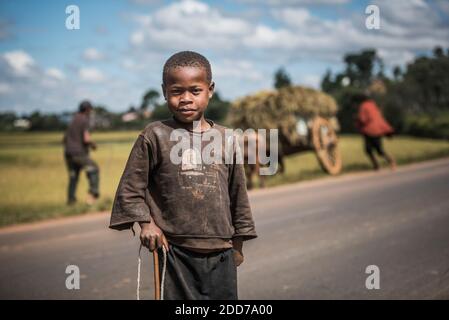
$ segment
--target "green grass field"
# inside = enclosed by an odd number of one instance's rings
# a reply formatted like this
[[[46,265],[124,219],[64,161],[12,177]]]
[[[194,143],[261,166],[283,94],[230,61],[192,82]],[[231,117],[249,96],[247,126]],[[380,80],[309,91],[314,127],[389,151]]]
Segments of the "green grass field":
[[[87,179],[83,173],[78,188],[79,204],[69,207],[65,206],[68,176],[66,171],[61,144],[62,133],[0,133],[0,226],[45,219],[47,218],[65,216],[110,209],[116,189],[130,150],[138,132],[111,132],[109,133],[94,133],[93,137],[98,143],[99,149],[92,153],[92,158],[100,165],[100,182],[101,200],[95,206],[89,207],[83,203],[87,192]],[[396,137],[392,140],[385,140],[385,147],[396,159],[399,165],[438,157],[449,156],[449,142],[439,140],[419,139],[407,137]],[[289,157],[286,161],[286,174],[267,178],[267,185],[271,186],[324,176],[313,153],[309,152]],[[347,135],[341,137],[340,143],[343,160],[343,173],[352,171],[369,170],[370,166],[368,160],[364,154],[362,140],[359,136]]]

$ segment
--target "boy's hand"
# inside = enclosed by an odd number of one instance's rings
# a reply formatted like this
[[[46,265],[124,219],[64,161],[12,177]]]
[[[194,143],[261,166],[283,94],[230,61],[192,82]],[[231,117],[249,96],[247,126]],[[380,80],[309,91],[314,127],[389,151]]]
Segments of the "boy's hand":
[[[243,263],[244,259],[242,247],[243,247],[243,242],[242,240],[238,238],[234,238],[233,241],[233,249],[235,265],[238,267],[239,266]]]
[[[244,259],[244,257],[242,253],[237,250],[234,249],[234,259],[235,265],[238,267],[239,266],[243,263]]]
[[[152,252],[158,248],[164,246],[168,252],[169,248],[168,242],[166,239],[161,229],[153,222],[139,222],[141,229],[140,238],[142,245],[148,248]]]

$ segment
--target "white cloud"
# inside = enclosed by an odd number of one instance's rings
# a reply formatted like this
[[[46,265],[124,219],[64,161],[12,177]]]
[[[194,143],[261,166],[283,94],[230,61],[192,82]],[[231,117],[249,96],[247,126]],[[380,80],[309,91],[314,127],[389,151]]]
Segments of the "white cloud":
[[[259,81],[263,79],[263,76],[261,72],[259,72],[252,62],[243,60],[225,60],[221,63],[218,63],[213,66],[212,70],[214,79],[221,79],[228,81],[233,81],[234,79],[255,81]]]
[[[60,70],[56,68],[50,68],[46,70],[45,74],[49,77],[56,80],[64,80],[65,78],[65,77],[64,73]]]
[[[402,65],[406,64],[410,62],[414,59],[415,55],[413,52],[409,51],[397,51],[399,50],[394,51],[390,50],[381,49],[377,51],[379,56],[380,57],[386,62],[387,66],[391,66],[390,67],[398,65]]]
[[[136,46],[137,46],[141,45],[144,41],[145,37],[144,33],[140,31],[133,32],[130,38],[130,43]]]
[[[416,53],[431,50],[435,45],[449,46],[449,27],[442,28],[440,18],[434,9],[421,0],[402,1],[373,0],[379,5],[381,13],[381,30],[368,30],[365,26],[366,15],[363,9],[359,12],[352,11],[341,18],[331,19],[316,15],[304,5],[313,4],[308,0],[263,1],[273,6],[259,6],[259,10],[265,10],[262,16],[269,15],[276,20],[274,24],[265,19],[246,19],[244,13],[231,13],[222,11],[212,4],[195,0],[188,0],[170,4],[133,17],[138,27],[130,34],[129,60],[122,62],[125,69],[134,71],[144,70],[149,74],[157,74],[165,59],[171,54],[180,50],[193,50],[204,54],[211,60],[214,74],[220,80],[220,88],[225,88],[224,94],[228,99],[253,90],[263,89],[265,85],[271,86],[272,74],[277,67],[283,65],[288,69],[301,62],[301,69],[296,69],[297,74],[309,75],[298,79],[299,82],[318,88],[320,77],[316,75],[326,68],[321,66],[334,68],[342,63],[344,54],[368,48],[377,48],[387,68],[397,64],[402,65],[412,60]],[[350,2],[345,0],[314,1],[314,4],[334,4]],[[239,65],[239,61],[250,61],[252,66],[246,69]],[[309,68],[306,62],[311,62],[314,66]],[[240,87],[233,85],[240,81]],[[229,84],[231,78],[235,83]],[[152,65],[146,61],[153,61]],[[234,65],[228,61],[235,61]]]
[[[96,61],[103,60],[104,58],[104,54],[99,51],[95,48],[87,48],[83,53],[83,58],[88,61]]]
[[[81,68],[79,71],[79,75],[80,79],[86,82],[91,83],[99,83],[104,81],[105,77],[103,73],[99,70],[95,68]]]
[[[198,34],[206,35],[239,35],[249,31],[250,25],[245,21],[241,19],[224,15],[218,10],[209,6],[205,3],[193,0],[188,0],[170,5],[158,11],[154,14],[154,24],[160,27],[168,29],[173,29],[187,35],[198,38]]]
[[[449,28],[438,28],[439,18],[426,3],[420,0],[404,1],[391,1],[377,0],[381,10],[381,30],[374,32],[365,28],[364,20],[366,16],[364,12],[336,20],[324,19],[314,15],[305,7],[288,7],[276,6],[269,9],[279,24],[276,28],[261,21],[252,22],[236,16],[226,15],[208,4],[193,0],[187,0],[165,6],[149,15],[142,15],[135,19],[141,27],[131,34],[130,43],[144,50],[166,52],[190,49],[202,52],[212,52],[224,58],[234,57],[247,59],[255,56],[270,61],[287,61],[303,59],[321,60],[333,63],[340,62],[345,53],[373,47],[394,52],[397,58],[397,52],[412,52],[432,49],[436,45],[449,45]],[[346,1],[323,1],[320,3],[341,3]],[[288,3],[306,3],[309,1],[288,1]],[[420,26],[408,27],[413,21]]]
[[[7,83],[3,82],[0,82],[0,94],[8,94],[12,92],[13,90],[11,86]]]
[[[298,56],[301,52],[306,53],[307,47],[312,47],[311,42],[315,42],[316,46],[319,40],[308,36],[303,36],[293,30],[286,28],[279,28],[275,29],[264,25],[258,25],[255,29],[253,34],[244,37],[242,40],[243,45],[250,49],[271,49],[270,55],[274,55],[278,54],[280,56],[290,53],[292,53],[296,50],[302,50],[297,52]]]
[[[440,19],[436,14],[427,4],[419,0],[409,1],[386,1],[380,0],[376,2],[380,6],[381,18],[381,29],[376,31],[367,30],[364,25],[364,16],[354,16],[333,21],[320,18],[311,14],[306,8],[277,8],[272,10],[274,16],[283,26],[275,30],[267,27],[250,40],[250,44],[258,47],[285,48],[292,50],[296,50],[301,57],[330,59],[334,56],[340,59],[344,53],[372,47],[383,51],[385,57],[409,57],[411,53],[418,51],[429,50],[438,45],[449,46],[449,28],[442,28]],[[391,55],[386,55],[385,51],[392,51]],[[385,61],[388,66],[390,61]]]
[[[29,75],[31,69],[35,64],[34,60],[29,54],[22,50],[15,50],[17,51],[12,51],[4,53],[3,56],[6,61],[16,75],[20,76],[24,76]]]
[[[138,103],[144,90],[148,88],[146,84],[139,86],[139,83],[131,83],[121,78],[107,78],[100,70],[89,68],[68,68],[63,70],[55,67],[45,68],[38,63],[35,58],[28,54],[27,61],[33,61],[32,65],[24,63],[30,67],[26,77],[17,74],[17,69],[12,68],[4,54],[0,52],[0,112],[10,110],[21,113],[28,113],[38,109],[47,112],[57,112],[75,110],[82,99],[90,99],[93,103],[108,106],[111,110],[120,111],[128,107],[131,102]],[[97,82],[107,80],[107,82]],[[93,83],[98,84],[93,87]]]
[[[130,39],[131,44],[136,45],[146,44],[146,47],[153,49],[170,49],[174,50],[190,48],[211,48],[228,50],[235,47],[238,41],[242,36],[251,33],[251,25],[243,19],[224,15],[218,10],[205,3],[193,0],[188,0],[171,4],[156,11],[150,16],[141,17],[135,20],[140,24],[140,29],[132,33]]]

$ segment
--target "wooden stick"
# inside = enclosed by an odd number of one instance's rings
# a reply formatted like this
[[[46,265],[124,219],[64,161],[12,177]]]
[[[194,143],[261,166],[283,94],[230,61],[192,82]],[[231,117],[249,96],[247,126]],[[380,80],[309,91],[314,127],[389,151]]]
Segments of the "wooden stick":
[[[154,272],[154,278],[155,300],[160,300],[161,297],[160,296],[161,291],[160,290],[160,285],[159,266],[159,259],[157,249],[153,251]]]

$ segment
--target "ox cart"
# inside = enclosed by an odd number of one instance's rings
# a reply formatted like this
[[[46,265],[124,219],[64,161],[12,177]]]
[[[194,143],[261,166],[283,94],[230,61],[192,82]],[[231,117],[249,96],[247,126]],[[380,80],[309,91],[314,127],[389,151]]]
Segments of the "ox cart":
[[[310,151],[314,152],[320,165],[324,171],[332,175],[338,174],[341,170],[342,165],[337,134],[339,127],[336,116],[337,110],[337,104],[332,97],[320,91],[298,86],[281,88],[275,91],[265,91],[239,99],[232,104],[229,121],[234,128],[249,129],[278,129],[279,134],[278,141],[278,156],[279,172],[284,174],[284,157],[292,154]],[[252,188],[252,176],[258,172],[258,165],[249,165],[245,164],[245,171],[247,175],[248,188]],[[263,188],[263,180],[260,176],[259,182]]]

